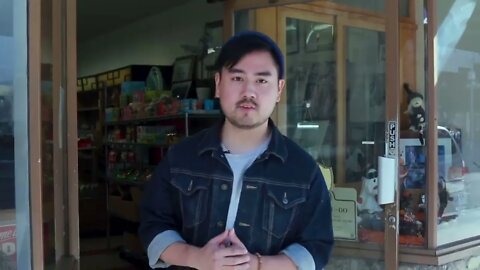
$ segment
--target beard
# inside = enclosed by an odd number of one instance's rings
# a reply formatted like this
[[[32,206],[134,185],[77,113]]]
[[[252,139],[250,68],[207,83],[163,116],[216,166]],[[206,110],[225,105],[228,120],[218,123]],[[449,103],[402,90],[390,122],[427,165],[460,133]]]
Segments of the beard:
[[[273,108],[271,113],[264,116],[259,115],[259,119],[255,119],[252,117],[245,114],[238,116],[235,111],[231,113],[225,115],[225,117],[229,123],[230,123],[235,127],[239,129],[249,130],[250,129],[254,129],[262,125],[267,122],[270,116],[273,111]],[[252,100],[244,99],[238,102],[237,101],[235,108],[240,108],[241,106],[250,105],[254,106],[257,113],[258,111],[258,104]]]
[[[243,129],[247,130],[254,129],[262,125],[266,122],[268,121],[268,117],[259,120],[251,123],[249,123],[243,119],[236,119],[239,117],[232,117],[225,115],[227,116],[225,116],[228,122],[229,122],[235,127],[239,129]]]

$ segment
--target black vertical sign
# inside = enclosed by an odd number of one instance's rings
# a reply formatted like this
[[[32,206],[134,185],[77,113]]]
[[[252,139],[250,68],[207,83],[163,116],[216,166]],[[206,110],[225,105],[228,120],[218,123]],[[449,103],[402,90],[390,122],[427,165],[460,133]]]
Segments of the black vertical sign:
[[[395,121],[390,121],[388,122],[388,126],[387,133],[388,131],[387,138],[387,142],[388,146],[387,148],[388,150],[387,157],[394,158],[395,158],[396,154],[397,142],[397,137],[396,133],[397,127],[397,122]]]

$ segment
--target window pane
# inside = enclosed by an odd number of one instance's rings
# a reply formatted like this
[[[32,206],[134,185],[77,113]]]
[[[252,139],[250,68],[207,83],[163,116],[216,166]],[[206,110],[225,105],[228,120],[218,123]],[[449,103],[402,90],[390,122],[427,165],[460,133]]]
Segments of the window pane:
[[[383,14],[385,9],[385,0],[370,0],[366,1],[350,0],[328,0],[339,4],[347,5],[353,7],[364,9],[371,11],[377,12]],[[400,16],[409,16],[408,11],[409,13],[409,1],[407,0],[400,0],[399,3],[400,12]]]
[[[437,2],[436,16],[438,16],[436,60],[435,65],[437,73],[437,78],[435,82],[438,95],[438,120],[442,130],[439,134],[439,146],[444,148],[439,154],[439,189],[444,192],[439,194],[440,202],[439,211],[438,244],[442,245],[480,235],[478,228],[478,222],[480,218],[480,109],[478,105],[480,101],[480,49],[478,42],[480,35],[480,9],[478,1],[462,1],[446,0]]]
[[[28,162],[27,111],[27,17],[25,0],[0,0],[0,143],[0,269],[30,269],[30,239]]]
[[[330,24],[291,18],[286,19],[286,28],[287,84],[287,136],[293,139],[317,160],[331,165],[333,156],[329,147],[330,143],[335,137],[336,103],[336,58],[334,36],[334,26]]]
[[[383,208],[376,202],[378,179],[377,175],[378,165],[378,157],[384,155],[385,137],[385,32],[352,27],[348,27],[346,33],[347,56],[345,65],[347,78],[346,93],[346,140],[345,185],[358,187],[359,234],[359,239],[362,241],[383,244]]]
[[[237,33],[243,31],[249,30],[249,26],[250,14],[249,10],[240,10],[235,12],[234,21],[234,27],[235,33]]]

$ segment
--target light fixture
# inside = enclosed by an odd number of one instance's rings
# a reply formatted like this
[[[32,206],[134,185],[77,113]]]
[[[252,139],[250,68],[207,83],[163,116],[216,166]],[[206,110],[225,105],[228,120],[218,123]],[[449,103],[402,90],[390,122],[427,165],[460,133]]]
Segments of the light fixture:
[[[312,121],[312,116],[310,110],[311,106],[311,102],[309,101],[305,101],[305,112],[303,118],[303,120],[297,123],[297,128],[306,129],[317,129],[319,128],[319,124],[316,122]],[[308,120],[307,118],[308,116]]]

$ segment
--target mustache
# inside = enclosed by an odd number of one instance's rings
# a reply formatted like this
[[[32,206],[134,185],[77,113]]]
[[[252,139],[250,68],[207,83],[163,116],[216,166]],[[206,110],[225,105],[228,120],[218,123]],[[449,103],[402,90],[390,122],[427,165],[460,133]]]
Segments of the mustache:
[[[243,99],[235,104],[237,105],[235,106],[239,107],[243,105],[251,105],[257,107],[257,103],[253,100],[249,99]]]

